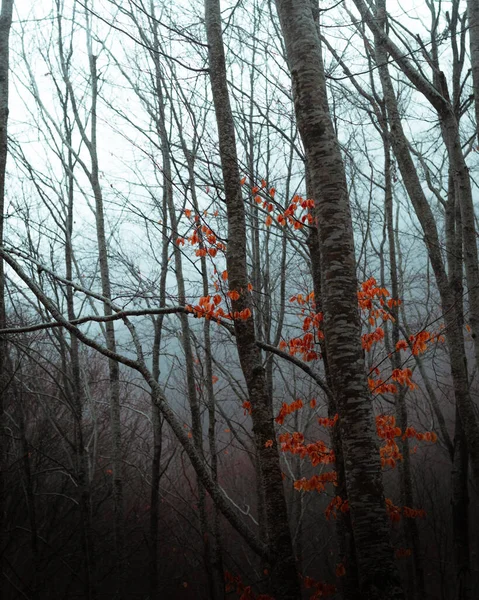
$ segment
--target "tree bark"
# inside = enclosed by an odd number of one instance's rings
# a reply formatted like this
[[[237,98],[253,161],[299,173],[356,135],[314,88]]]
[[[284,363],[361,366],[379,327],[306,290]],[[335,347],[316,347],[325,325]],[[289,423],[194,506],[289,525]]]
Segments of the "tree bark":
[[[359,584],[356,553],[350,512],[339,513],[335,523],[338,540],[338,552],[340,560],[345,566],[346,572],[341,581],[341,589],[343,600],[359,600]],[[313,224],[308,239],[308,246],[310,254],[316,307],[316,312],[322,312],[321,285],[321,262],[319,240],[319,234],[317,226]],[[336,425],[331,432],[331,446],[335,456],[335,464],[337,476],[337,484],[336,493],[344,501],[348,499],[343,451],[341,441],[340,429]],[[329,388],[334,389],[328,361],[326,344],[324,338],[320,342],[321,355],[325,372],[326,382]],[[328,398],[328,417],[333,419],[338,410],[337,401],[334,397]],[[314,195],[312,191],[307,193],[309,198]],[[316,207],[313,212],[318,212]]]
[[[396,157],[403,181],[423,231],[428,254],[441,298],[441,305],[445,326],[445,334],[450,358],[451,370],[456,398],[470,449],[472,466],[475,478],[479,479],[479,429],[468,387],[468,381],[464,350],[463,334],[456,311],[456,299],[453,292],[454,280],[449,280],[440,249],[441,245],[433,213],[422,188],[402,125],[396,98],[387,66],[387,50],[380,28],[375,35],[376,56],[387,112],[393,150]],[[377,20],[380,24],[384,22],[385,13],[383,8],[379,8],[378,12],[382,11]]]
[[[454,440],[454,456],[452,472],[452,513],[453,541],[456,576],[455,587],[456,591],[454,600],[471,600],[471,567],[470,563],[469,522],[468,465],[468,456],[465,436],[463,430],[459,412],[456,407],[456,420]]]
[[[385,152],[385,212],[386,226],[389,250],[391,287],[392,299],[399,300],[399,292],[398,271],[395,244],[393,213],[393,198],[391,166],[390,143],[386,123],[383,123],[383,140]],[[412,587],[409,597],[421,600],[425,597],[424,576],[418,527],[415,519],[403,519],[406,547],[412,548],[413,558],[410,581]],[[409,441],[407,437],[400,437],[398,443],[402,458],[398,465],[400,481],[400,487],[401,505],[411,507],[415,506],[413,495],[413,490]],[[394,305],[390,310],[393,317],[392,325],[391,364],[392,369],[402,369],[400,354],[395,348],[400,338],[399,311],[398,305]],[[407,386],[400,386],[395,400],[396,424],[404,433],[408,425],[408,414],[406,402]]]
[[[8,153],[7,134],[7,128],[9,109],[9,41],[14,0],[2,0],[0,19],[0,246],[3,246],[4,236],[5,192],[6,166]],[[6,524],[5,519],[6,501],[5,476],[7,455],[4,416],[6,394],[9,378],[7,372],[7,341],[5,336],[0,336],[0,595],[4,588],[5,576],[4,553],[6,545]],[[0,330],[6,327],[5,285],[4,262],[0,257]]]
[[[389,540],[389,526],[383,491],[381,467],[376,439],[375,424],[366,377],[361,341],[361,327],[357,304],[357,285],[352,224],[344,166],[329,111],[320,43],[310,1],[275,0],[284,37],[291,76],[297,123],[304,146],[316,200],[321,253],[322,298],[326,347],[333,388],[337,401],[348,492],[362,597],[370,599],[403,598],[397,570],[393,561],[392,550]]]
[[[294,557],[273,420],[273,412],[260,352],[255,342],[254,322],[251,318],[246,320],[235,319],[235,332],[237,348],[252,407],[253,430],[256,450],[260,462],[265,503],[267,543],[275,559],[270,567],[270,585],[272,594],[279,600],[299,599],[301,595]],[[234,125],[227,84],[226,66],[222,35],[222,26],[219,0],[205,0],[205,20],[208,45],[209,69],[219,140],[219,146],[226,201],[228,228],[227,265],[230,290],[239,292],[240,297],[232,302],[233,312],[251,308],[247,290],[248,278],[246,263],[246,228],[244,204],[241,190]],[[273,441],[272,446],[264,446],[269,440]]]
[[[475,110],[476,120],[477,140],[479,148],[479,3],[475,0],[467,0],[467,6],[469,30],[470,54],[471,66],[473,85],[473,90]]]

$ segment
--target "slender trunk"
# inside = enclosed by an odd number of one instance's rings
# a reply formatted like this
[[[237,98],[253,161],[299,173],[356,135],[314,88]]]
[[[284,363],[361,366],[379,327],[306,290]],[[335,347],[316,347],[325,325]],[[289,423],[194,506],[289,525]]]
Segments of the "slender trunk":
[[[117,582],[116,597],[120,600],[124,595],[123,584],[125,573],[125,538],[124,529],[122,455],[121,438],[120,386],[119,382],[120,374],[118,361],[110,359],[108,362],[109,376],[110,406],[110,423],[112,438],[112,455],[115,547],[118,577]],[[99,177],[99,167],[97,151],[97,116],[96,112],[98,95],[98,75],[96,65],[96,57],[90,51],[89,56],[92,100],[91,115],[91,142],[89,147],[91,162],[90,182],[93,191],[95,202],[95,215],[100,271],[102,295],[111,300],[111,285],[104,213],[103,195]],[[116,339],[114,323],[109,320],[105,325],[105,337],[108,350],[116,353]],[[112,308],[108,303],[104,303],[104,316],[112,316]]]
[[[151,468],[150,512],[149,531],[149,586],[150,598],[155,599],[159,594],[158,568],[158,540],[159,518],[159,497],[161,473],[162,442],[163,438],[162,434],[163,422],[161,412],[152,392],[151,397],[151,412],[153,435],[153,452]],[[164,191],[162,207],[162,242],[161,269],[159,291],[159,306],[162,308],[166,306],[166,281],[168,269],[168,254],[169,240],[167,226],[167,204],[166,193]],[[154,334],[152,358],[152,376],[156,382],[159,382],[160,372],[160,355],[164,316],[160,315],[154,319]]]
[[[478,145],[479,147],[479,3],[475,0],[467,0],[467,6],[469,30],[470,52],[471,67],[473,84],[474,106],[475,104],[476,125]]]
[[[20,391],[18,418],[19,418],[19,429],[25,488],[28,516],[30,531],[30,539],[32,558],[32,571],[30,575],[30,590],[29,597],[32,600],[38,600],[40,596],[39,575],[40,577],[39,560],[38,534],[36,514],[35,497],[33,486],[29,445],[26,435],[25,426],[25,416],[24,414],[26,399]]]
[[[204,347],[205,383],[208,413],[208,442],[210,457],[210,465],[212,478],[215,484],[218,485],[218,455],[216,443],[216,401],[213,384],[213,357],[211,337],[211,323],[210,319],[205,319],[203,325]],[[213,510],[213,532],[212,540],[209,546],[209,552],[207,559],[211,564],[211,583],[213,600],[220,600],[224,598],[225,592],[220,524],[220,516],[218,508],[215,504]],[[197,198],[194,165],[194,154],[188,151],[182,137],[182,143],[187,161],[189,178],[188,184],[195,213],[199,214],[200,210]],[[206,258],[202,256],[200,260],[203,296],[207,296],[209,292],[208,277]],[[200,249],[204,247],[204,237],[201,228],[198,232]]]
[[[178,237],[178,222],[173,194],[173,184],[170,151],[170,143],[166,125],[165,108],[163,89],[163,80],[159,58],[159,43],[157,23],[156,19],[153,23],[153,42],[155,51],[152,55],[155,67],[155,91],[157,95],[158,111],[158,117],[156,123],[161,146],[162,158],[163,186],[166,199],[173,243],[173,251],[178,292],[178,300],[180,305],[186,305],[186,296],[183,272],[181,250],[176,241]],[[181,326],[181,339],[185,357],[187,392],[192,424],[191,428],[193,439],[198,450],[203,457],[204,453],[200,405],[196,388],[194,368],[194,360],[188,316],[184,313],[180,313],[179,317]],[[202,539],[205,563],[209,583],[210,593],[214,594],[213,576],[209,554],[208,521],[206,511],[206,504],[205,491],[201,483],[197,479],[198,495],[198,507],[200,530]]]
[[[456,422],[454,440],[454,456],[452,474],[452,515],[454,555],[456,571],[455,590],[454,600],[468,600],[472,597],[469,533],[469,505],[468,482],[468,452],[459,412],[456,407]]]
[[[9,38],[12,20],[13,0],[2,0],[0,19],[0,247],[4,241],[5,186],[7,157],[8,153],[7,140],[7,126],[9,109],[8,102],[9,72]],[[8,384],[7,362],[6,357],[8,351],[6,337],[0,335],[0,596],[4,588],[5,577],[4,554],[6,543],[6,499],[5,478],[7,455],[6,448],[7,438],[4,434],[5,420],[4,414],[6,393]],[[0,257],[0,329],[6,328],[5,286],[4,263]]]
[[[352,224],[344,165],[330,115],[326,91],[326,84],[318,33],[309,1],[275,0],[284,37],[289,68],[292,78],[293,94],[297,122],[305,150],[317,207],[321,264],[322,301],[324,318],[323,325],[332,384],[337,401],[348,496],[350,507],[362,598],[372,599],[404,598],[389,539],[389,524],[385,505],[381,468],[376,438],[374,415],[366,379],[361,339],[361,326],[357,305],[357,282]]]
[[[91,508],[90,487],[88,473],[88,459],[84,446],[82,423],[83,418],[81,370],[80,363],[79,342],[74,334],[70,334],[69,359],[70,383],[68,393],[71,398],[74,424],[75,467],[78,486],[81,526],[82,546],[84,566],[85,597],[90,600],[96,597],[94,582],[94,557],[91,515]],[[67,197],[65,239],[65,269],[66,277],[69,281],[73,281],[73,234],[74,212],[74,164],[73,155],[70,149],[72,145],[72,130],[68,117],[68,94],[66,94],[63,106],[63,119],[66,140],[69,147],[67,151],[67,161],[64,165],[65,176],[67,183]],[[73,289],[67,285],[66,294],[67,313],[69,321],[73,321],[76,317]]]
[[[279,600],[299,599],[301,595],[293,551],[273,418],[273,412],[260,353],[255,343],[255,334],[253,318],[243,320],[235,319],[236,344],[252,407],[253,430],[256,449],[261,467],[265,503],[267,542],[274,559],[270,571],[270,582],[272,594]],[[242,196],[236,148],[235,130],[228,92],[225,56],[223,44],[221,14],[219,0],[205,0],[205,18],[208,46],[209,70],[218,131],[220,154],[226,200],[228,228],[227,265],[230,290],[239,292],[239,298],[232,302],[234,312],[252,308],[247,291],[248,277],[246,265],[246,229],[244,203]],[[265,445],[271,440],[273,445]]]
[[[395,95],[388,69],[386,47],[381,32],[375,33],[376,57],[390,126],[392,147],[395,154],[403,181],[423,231],[428,254],[438,287],[445,326],[445,335],[450,357],[451,371],[456,399],[467,438],[471,455],[471,461],[475,478],[479,480],[479,429],[468,387],[468,380],[464,357],[463,333],[457,317],[452,283],[448,278],[440,249],[441,247],[434,217],[424,192],[416,169],[409,150],[408,142],[403,130]],[[378,22],[384,23],[385,14],[384,9],[378,9]]]
[[[389,137],[386,123],[383,123],[383,137],[385,153],[385,210],[386,226],[389,249],[391,289],[393,299],[399,300],[399,288],[397,260],[395,246],[393,200],[390,147]],[[407,547],[412,549],[413,558],[410,581],[412,589],[407,596],[421,600],[425,597],[423,568],[418,527],[415,519],[403,519],[403,525]],[[400,481],[400,493],[402,506],[414,507],[414,503],[409,442],[408,438],[401,436],[398,443],[402,458],[398,465]],[[391,311],[393,318],[391,336],[391,366],[393,370],[403,368],[399,352],[395,350],[400,338],[399,313],[399,305],[392,305]],[[396,422],[401,431],[405,432],[408,425],[408,415],[406,402],[407,386],[401,386],[395,398]]]
[[[469,459],[466,438],[460,416],[459,408],[456,402],[454,444],[452,463],[452,521],[454,556],[456,575],[456,586],[457,594],[454,600],[469,600],[471,596],[471,578],[469,528],[469,499],[468,486],[469,482],[468,469]],[[464,326],[463,297],[463,261],[461,215],[460,207],[456,201],[452,174],[449,173],[449,189],[446,213],[446,244],[451,285],[455,293],[456,311],[459,324],[462,330]],[[467,359],[464,353],[464,364],[467,373]],[[464,338],[460,341],[464,348]]]
[[[97,147],[97,118],[98,86],[97,59],[92,50],[91,26],[88,10],[85,6],[86,24],[86,46],[89,64],[91,105],[89,113],[90,123],[89,135],[86,126],[82,120],[78,103],[71,80],[69,58],[65,57],[62,24],[61,4],[57,2],[58,49],[63,78],[68,92],[75,123],[88,152],[90,160],[90,167],[80,160],[93,192],[95,207],[95,219],[102,295],[107,299],[111,300],[111,286],[109,266],[108,249],[105,226],[103,193],[100,181]],[[112,439],[112,461],[113,471],[112,484],[114,515],[114,533],[115,557],[117,574],[115,596],[119,600],[123,599],[125,570],[123,500],[123,489],[121,435],[120,390],[119,378],[120,374],[118,362],[110,357],[108,361],[109,383],[110,427]],[[104,330],[105,340],[108,351],[116,354],[116,341],[114,321],[106,321]],[[108,302],[103,303],[103,312],[107,317],[112,315],[112,308]]]

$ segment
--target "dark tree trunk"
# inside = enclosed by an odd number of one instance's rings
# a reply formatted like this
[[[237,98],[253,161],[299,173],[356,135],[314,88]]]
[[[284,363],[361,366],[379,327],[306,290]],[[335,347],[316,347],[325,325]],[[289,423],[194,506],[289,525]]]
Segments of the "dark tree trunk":
[[[293,551],[274,426],[272,406],[260,353],[256,343],[253,318],[235,321],[236,344],[252,407],[252,416],[255,445],[260,463],[265,506],[267,541],[273,560],[270,566],[271,593],[279,600],[299,599],[301,595]],[[247,290],[248,278],[246,263],[246,228],[244,204],[241,189],[233,118],[229,99],[219,0],[205,0],[205,19],[208,45],[209,67],[218,132],[220,153],[226,200],[228,227],[227,266],[229,278],[229,289],[240,293],[239,299],[232,302],[233,312],[251,308]],[[272,446],[265,446],[269,439],[273,441]]]
[[[12,20],[13,0],[3,0],[0,15],[0,247],[4,241],[5,186],[7,154],[8,155],[7,137],[9,77],[9,38]],[[4,414],[6,394],[9,378],[7,371],[7,342],[5,336],[0,336],[0,595],[4,588],[4,575],[5,571],[4,558],[4,553],[6,545],[6,524],[5,520],[6,502],[5,476],[7,459]],[[0,330],[6,327],[4,260],[0,258]]]
[[[467,5],[469,32],[471,69],[472,74],[475,111],[476,119],[477,141],[479,148],[479,2],[476,0],[467,0]]]

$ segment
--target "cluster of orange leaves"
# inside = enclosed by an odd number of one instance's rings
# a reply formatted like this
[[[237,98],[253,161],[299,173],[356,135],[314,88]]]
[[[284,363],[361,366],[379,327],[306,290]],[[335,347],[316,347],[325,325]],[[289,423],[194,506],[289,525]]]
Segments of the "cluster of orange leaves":
[[[335,496],[330,502],[325,510],[325,515],[328,520],[332,517],[336,520],[338,512],[345,513],[349,511],[349,504],[348,500],[343,501],[340,496]]]
[[[401,437],[405,439],[415,438],[419,441],[425,441],[433,443],[437,442],[437,435],[433,432],[418,433],[414,427],[407,427],[404,433],[396,425],[395,417],[392,415],[378,415],[376,418],[376,428],[378,437],[384,441],[384,445],[380,447],[381,463],[382,467],[389,466],[394,468],[398,460],[402,460],[403,458],[395,439]]]
[[[376,330],[370,333],[366,333],[362,335],[362,348],[367,351],[370,351],[373,345],[374,344],[379,342],[384,339],[384,330],[379,326]]]
[[[279,347],[282,351],[288,348],[289,354],[293,356],[300,354],[305,362],[309,362],[318,359],[318,355],[314,348],[314,337],[313,333],[309,332],[304,335],[305,336],[293,338],[287,342],[283,340],[280,342]]]
[[[397,386],[393,383],[384,382],[381,378],[375,379],[369,376],[368,380],[368,384],[371,392],[376,395],[387,393],[397,393]],[[413,390],[417,388],[417,386],[412,380],[412,371],[408,367],[403,369],[394,369],[391,374],[391,379],[402,385],[406,385]],[[379,376],[379,370],[375,368],[374,373]]]
[[[393,320],[392,315],[382,307],[387,305],[389,309],[400,304],[401,300],[391,299],[391,298],[386,302],[385,298],[390,296],[389,290],[377,286],[377,281],[372,277],[361,284],[361,288],[358,292],[358,303],[361,310],[369,312],[369,322],[373,327],[376,323],[376,319],[380,318],[384,321]],[[378,307],[374,304],[374,300],[378,300],[381,307]]]
[[[251,414],[252,410],[252,406],[250,402],[248,401],[244,401],[242,405],[243,410],[244,408],[244,415]]]
[[[337,412],[333,418],[329,418],[325,417],[318,418],[318,424],[321,426],[331,428],[338,422],[339,416]]]
[[[424,353],[427,349],[429,344],[434,342],[441,343],[445,342],[445,337],[439,332],[433,334],[425,330],[423,330],[418,333],[409,336],[409,341],[403,340],[398,341],[396,345],[396,351],[410,349],[413,355],[418,355]]]
[[[295,432],[293,433],[284,433],[279,435],[280,448],[282,452],[287,452],[298,455],[302,458],[308,456],[313,466],[316,466],[320,464],[330,464],[335,462],[335,456],[333,450],[328,448],[324,442],[320,441],[309,443],[305,443],[303,434],[299,432]]]
[[[220,294],[216,294],[213,296],[208,295],[200,298],[196,306],[186,305],[186,310],[193,313],[198,318],[214,319],[218,321],[222,318],[230,320],[248,320],[252,315],[251,310],[248,308],[238,311],[225,312],[223,308],[219,305],[222,301]],[[238,300],[240,296],[239,292],[235,290],[227,292],[227,296],[232,300]]]
[[[305,491],[307,492],[315,490],[318,492],[321,492],[325,490],[325,483],[332,483],[333,485],[337,485],[337,475],[336,471],[331,471],[317,475],[313,475],[310,479],[304,478],[294,481],[294,488],[298,491]]]
[[[300,195],[295,195],[287,208],[276,217],[277,224],[284,227],[287,223],[292,224],[295,230],[302,229],[305,223],[312,224],[314,220],[312,215],[310,209],[314,208],[314,200],[310,199],[303,199]],[[261,205],[263,209],[270,213],[274,213],[277,207],[269,200],[274,200],[276,189],[273,187],[267,190],[267,182],[263,179],[261,182],[261,186],[255,185],[251,188],[251,193],[256,204]],[[273,224],[274,220],[272,216],[268,214],[265,220],[265,224],[268,228]],[[295,214],[298,209],[302,209],[306,211],[301,217],[295,217]],[[242,186],[247,182],[244,176],[240,182]],[[263,198],[259,193],[263,190]]]
[[[408,518],[426,518],[426,513],[424,509],[413,509],[405,506],[401,507],[394,505],[392,501],[387,498],[386,501],[386,506],[389,517],[392,522],[399,522],[401,518],[401,515]]]
[[[280,350],[284,350],[288,349],[290,355],[294,356],[300,354],[305,363],[320,358],[315,350],[315,342],[324,338],[324,334],[320,329],[320,325],[323,319],[323,314],[315,312],[314,292],[311,293],[306,295],[298,294],[290,298],[291,303],[295,302],[303,307],[301,311],[303,322],[302,328],[305,333],[302,337],[296,337],[286,341],[282,340],[279,345]],[[312,310],[306,311],[306,307],[309,305]]]
[[[302,408],[303,407],[303,403],[301,399],[297,399],[288,405],[287,403],[283,402],[279,413],[275,420],[278,424],[282,425],[286,416]]]
[[[396,506],[389,498],[386,498],[386,507],[389,518],[393,522],[397,522],[401,520],[401,515],[407,518],[426,518],[426,512],[422,509],[413,509],[405,506],[403,507]],[[332,517],[336,519],[339,512],[344,513],[348,512],[350,509],[348,501],[349,500],[343,501],[340,496],[336,496],[331,501],[325,511],[325,515],[328,520]]]
[[[396,461],[404,459],[394,438],[401,436],[401,429],[395,425],[395,417],[391,415],[378,415],[376,418],[376,429],[378,437],[384,440],[384,445],[380,446],[381,467],[389,466],[393,468],[396,466]]]
[[[240,596],[239,600],[274,600],[270,595],[264,594],[255,595],[252,590],[251,586],[245,586],[242,581],[241,577],[238,575],[234,575],[227,571],[225,571],[226,593],[236,592]],[[267,574],[267,570],[265,570],[265,574]]]
[[[310,577],[304,577],[303,580],[305,588],[313,590],[313,594],[310,596],[310,600],[315,600],[335,594],[337,590],[335,584],[329,584],[317,581]]]
[[[225,244],[217,240],[217,238],[213,231],[206,225],[199,226],[199,215],[194,215],[195,228],[191,236],[187,238],[187,239],[191,245],[195,245],[199,244],[200,247],[196,250],[195,255],[199,257],[203,257],[208,255],[213,258],[216,257],[218,251],[224,252],[226,248]],[[184,237],[178,237],[175,243],[179,246],[184,246],[186,241]],[[189,209],[185,209],[184,213],[187,218],[191,219],[192,215],[192,211]]]

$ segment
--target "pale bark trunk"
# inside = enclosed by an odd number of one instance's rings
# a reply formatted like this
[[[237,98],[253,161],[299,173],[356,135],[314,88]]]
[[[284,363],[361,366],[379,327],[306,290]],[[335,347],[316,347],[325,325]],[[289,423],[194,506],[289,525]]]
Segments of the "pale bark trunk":
[[[356,553],[350,513],[346,512],[339,514],[336,520],[336,532],[338,539],[338,552],[340,560],[345,566],[346,572],[340,583],[343,600],[359,600],[359,584]],[[321,271],[321,264],[318,226],[312,225],[308,239],[308,246],[310,254],[316,307],[316,312],[322,312]],[[337,475],[337,483],[336,494],[341,497],[344,501],[348,499],[347,492],[344,460],[339,427],[334,427],[331,432],[331,446],[335,455],[335,464]],[[326,344],[324,338],[320,342],[321,353],[325,374],[326,383],[331,390],[333,385],[328,361]],[[332,396],[328,401],[328,417],[333,419],[338,410],[336,399]],[[307,195],[315,200],[313,190],[308,190]],[[311,178],[307,176],[307,183]]]
[[[321,257],[322,297],[327,354],[333,388],[337,401],[348,492],[362,597],[370,599],[403,598],[389,540],[389,526],[382,485],[382,476],[376,437],[374,416],[366,380],[361,340],[361,329],[357,304],[357,286],[352,225],[344,166],[329,112],[320,44],[309,1],[276,0],[291,74],[297,122],[305,150],[317,204]]]
[[[271,591],[277,599],[299,599],[301,595],[293,551],[273,420],[273,413],[260,353],[256,343],[253,319],[235,321],[236,344],[252,407],[253,428],[256,450],[260,461],[265,503],[267,542],[274,560],[270,570]],[[225,57],[222,35],[222,26],[219,0],[205,0],[205,20],[208,45],[209,69],[218,130],[220,154],[225,191],[228,225],[227,268],[229,276],[229,288],[240,293],[239,299],[233,302],[233,311],[240,311],[246,308],[251,308],[247,291],[248,277],[246,266],[246,232],[245,213],[241,190],[233,118],[228,93]],[[268,440],[274,440],[271,447],[264,446]]]

